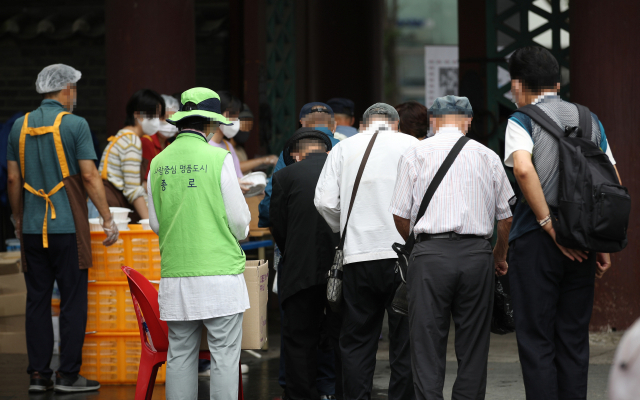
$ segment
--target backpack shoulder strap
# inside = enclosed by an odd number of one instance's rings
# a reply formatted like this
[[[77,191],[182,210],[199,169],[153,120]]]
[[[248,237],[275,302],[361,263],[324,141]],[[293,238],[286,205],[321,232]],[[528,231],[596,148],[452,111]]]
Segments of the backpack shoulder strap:
[[[565,136],[564,130],[543,111],[538,107],[534,105],[530,104],[519,108],[517,111],[521,112],[529,117],[541,126],[541,127],[554,136],[559,139]]]
[[[592,134],[592,122],[591,113],[589,109],[585,106],[575,103],[573,104],[578,108],[579,116],[579,125],[581,129],[581,137],[591,140]]]
[[[416,217],[415,224],[423,217],[430,202],[440,184],[462,149],[470,139],[466,136],[462,136],[455,144],[437,171],[433,179],[429,185],[426,191],[420,206]],[[415,238],[412,229],[406,243],[412,248]]]

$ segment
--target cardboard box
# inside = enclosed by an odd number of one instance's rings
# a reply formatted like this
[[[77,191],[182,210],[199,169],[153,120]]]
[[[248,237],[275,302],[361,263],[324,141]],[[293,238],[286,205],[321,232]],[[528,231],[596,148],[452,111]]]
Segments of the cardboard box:
[[[20,273],[8,275],[0,275],[0,295],[7,294],[26,292],[26,285],[25,281],[24,274]]]
[[[243,335],[241,348],[244,350],[250,350],[262,349],[265,345],[267,341],[267,311],[268,289],[268,281],[269,271],[268,262],[264,260],[246,261],[244,276],[249,296],[250,304],[250,308],[244,312],[243,321]],[[208,350],[207,333],[206,329],[202,329],[202,334],[200,350]]]
[[[0,317],[11,316],[24,315],[26,311],[26,303],[27,295],[26,291],[24,292],[15,293],[9,294],[4,294],[0,295]]]
[[[0,332],[0,354],[27,354],[26,336],[24,332]]]
[[[8,275],[20,273],[22,272],[21,268],[21,264],[20,257],[21,257],[20,252],[2,252],[0,255],[0,275]]]

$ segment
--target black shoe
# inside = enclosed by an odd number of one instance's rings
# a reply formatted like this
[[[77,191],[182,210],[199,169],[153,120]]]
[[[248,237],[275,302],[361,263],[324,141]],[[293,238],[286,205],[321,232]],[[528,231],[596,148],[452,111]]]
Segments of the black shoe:
[[[320,400],[336,400],[336,399],[335,395],[321,395],[320,398]]]
[[[39,372],[35,372],[31,374],[30,381],[29,392],[45,392],[54,388],[54,384],[50,377],[48,378],[43,377]]]
[[[74,375],[65,375],[59,372],[58,371],[56,375],[55,390],[57,392],[68,393],[85,392],[98,390],[100,388],[100,384],[97,381],[89,380],[85,378],[78,374]]]

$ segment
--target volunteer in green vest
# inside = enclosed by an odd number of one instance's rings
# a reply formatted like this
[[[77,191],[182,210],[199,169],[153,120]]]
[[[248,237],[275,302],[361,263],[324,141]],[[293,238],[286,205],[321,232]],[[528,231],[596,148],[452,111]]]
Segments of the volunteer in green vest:
[[[220,112],[220,98],[214,91],[204,88],[192,88],[181,95],[180,110],[166,121],[178,127],[179,132],[174,142],[153,159],[147,180],[150,226],[159,236],[162,269],[159,293],[160,318],[168,323],[169,335],[169,347],[167,360],[166,399],[197,399],[197,374],[201,329],[206,328],[212,363],[210,382],[212,400],[236,400],[238,396],[239,368],[243,313],[250,305],[244,276],[245,255],[237,241],[246,238],[249,230],[250,213],[241,191],[229,150],[209,146],[208,142],[221,124],[229,126],[229,122]]]

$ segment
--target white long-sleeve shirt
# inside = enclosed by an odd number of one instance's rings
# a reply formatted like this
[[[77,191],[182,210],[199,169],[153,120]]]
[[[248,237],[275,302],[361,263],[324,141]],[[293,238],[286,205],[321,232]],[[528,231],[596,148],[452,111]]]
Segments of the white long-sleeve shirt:
[[[190,277],[161,278],[159,294],[160,318],[165,321],[186,321],[207,319],[231,315],[243,312],[249,308],[249,298],[243,273],[237,275],[226,275]],[[244,239],[248,234],[251,215],[239,185],[231,155],[227,154],[224,160],[221,175],[221,192],[226,211],[228,224],[231,232],[238,240]],[[147,180],[149,214],[149,221],[151,228],[154,232],[159,233],[159,224],[154,207],[150,176]]]
[[[390,130],[387,123],[378,121],[372,123],[365,131],[344,140],[331,151],[325,164],[317,185],[314,202],[317,209],[334,232],[343,231],[346,220],[353,187],[359,167],[366,149],[376,130],[380,129],[365,168],[356,197],[346,233],[344,252],[344,264],[398,257],[391,247],[394,242],[403,243],[404,241],[396,229],[392,214],[388,210],[394,190],[399,159],[406,150],[419,142],[415,137]]]

